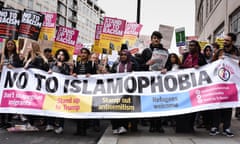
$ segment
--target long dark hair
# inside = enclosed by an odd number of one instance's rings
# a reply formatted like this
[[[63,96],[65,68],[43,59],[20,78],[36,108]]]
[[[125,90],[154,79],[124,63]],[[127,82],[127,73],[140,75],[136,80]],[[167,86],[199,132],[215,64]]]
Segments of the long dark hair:
[[[181,61],[177,54],[175,53],[170,53],[167,60],[165,67],[165,69],[166,67],[168,71],[172,69],[173,64],[176,64],[180,66],[181,65]],[[171,56],[174,56],[175,60],[176,58],[176,63],[172,63],[171,60]]]
[[[194,43],[196,47],[196,49],[198,54],[201,53],[201,48],[199,42],[196,40],[191,40],[189,43],[189,44]]]
[[[168,57],[168,58],[170,61],[171,62],[170,58],[171,60],[171,56],[175,56],[174,57],[176,60],[176,64],[180,65],[181,63],[180,59],[176,53],[170,53]]]
[[[7,46],[8,42],[13,42],[14,46],[13,55],[14,57],[17,56],[17,49],[15,41],[11,39],[7,39],[5,43],[4,50],[4,54],[5,58],[9,59],[8,51],[7,50]]]

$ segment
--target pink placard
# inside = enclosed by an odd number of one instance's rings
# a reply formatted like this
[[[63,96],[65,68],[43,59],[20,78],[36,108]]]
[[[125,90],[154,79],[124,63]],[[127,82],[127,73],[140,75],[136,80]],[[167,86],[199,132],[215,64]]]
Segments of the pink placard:
[[[124,35],[129,35],[138,36],[142,28],[142,25],[140,24],[135,23],[131,23],[127,22],[125,30]]]
[[[204,104],[218,103],[223,102],[237,102],[238,100],[238,92],[235,84],[216,84],[216,85],[205,87],[194,89],[190,91],[190,95],[192,106],[196,106]]]
[[[42,109],[43,104],[45,96],[44,94],[35,92],[28,91],[27,93],[25,90],[25,92],[13,90],[4,90],[3,93],[1,103],[1,107],[8,107],[23,108],[40,109]]]
[[[114,18],[108,17],[104,17],[104,19],[102,33],[107,34],[119,36],[123,36],[124,34],[126,24],[126,20]]]
[[[83,48],[83,44],[82,43],[78,43],[78,45],[77,43],[74,50],[74,54],[77,55],[80,53],[80,49]]]
[[[78,30],[62,26],[59,26],[58,28],[58,32],[57,30],[55,41],[58,42],[66,44],[73,46],[77,45],[76,44],[76,43],[78,36]]]
[[[44,19],[42,27],[53,28],[55,28],[56,24],[57,17],[57,13],[42,12],[40,13],[44,14]]]
[[[96,24],[95,36],[95,40],[99,40],[100,39],[100,35],[102,31],[103,25],[99,24]]]

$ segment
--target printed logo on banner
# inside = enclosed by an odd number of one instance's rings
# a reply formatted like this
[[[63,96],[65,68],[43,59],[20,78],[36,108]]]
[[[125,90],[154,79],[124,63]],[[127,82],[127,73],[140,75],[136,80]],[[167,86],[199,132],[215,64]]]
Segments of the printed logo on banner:
[[[228,69],[227,71],[227,69],[223,67],[219,69],[218,74],[219,78],[223,80],[224,81],[228,81],[230,78],[230,73]]]
[[[142,112],[157,112],[173,110],[186,108],[191,107],[191,103],[190,99],[189,94],[188,92],[184,92],[182,93],[167,94],[161,95],[145,95],[141,96],[141,106]]]
[[[226,63],[222,63],[222,64],[217,65],[215,69],[214,70],[214,75],[218,76],[220,79],[224,81],[227,81],[232,77],[230,76],[235,74],[233,66]]]

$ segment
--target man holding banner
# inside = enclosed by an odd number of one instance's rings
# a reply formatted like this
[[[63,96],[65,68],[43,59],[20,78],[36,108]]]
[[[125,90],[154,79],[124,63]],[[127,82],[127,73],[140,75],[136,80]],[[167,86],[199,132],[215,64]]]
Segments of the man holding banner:
[[[150,70],[150,69],[154,71],[161,71],[162,73],[166,73],[165,65],[168,57],[168,50],[164,48],[163,47],[161,43],[162,35],[160,32],[156,31],[154,31],[151,36],[151,41],[150,48],[143,49],[142,56],[145,60],[145,64],[141,67],[145,70]],[[160,118],[154,118],[150,120],[150,125],[149,132],[155,132],[157,131],[161,133],[164,133],[164,129],[162,127],[162,119]],[[154,58],[154,53],[159,53],[161,54]],[[162,59],[160,58],[161,56],[162,58]],[[158,61],[161,60],[161,62]],[[154,66],[155,65],[157,66]]]
[[[235,135],[231,132],[230,128],[231,124],[232,112],[232,108],[227,108],[223,109],[218,109],[213,111],[212,114],[213,121],[213,125],[210,131],[209,135],[214,136],[219,134],[219,128],[220,122],[223,122],[223,130],[222,134],[227,136],[228,137],[232,137]],[[239,65],[240,63],[239,59],[239,55],[240,55],[238,50],[234,45],[237,39],[236,35],[232,33],[229,33],[225,36],[224,41],[224,47],[223,49],[219,49],[217,53],[214,56],[213,61],[217,60],[222,58],[222,60],[225,56],[229,56],[233,58],[237,58]]]
[[[77,65],[74,66],[73,75],[73,76],[82,75],[90,76],[90,74],[96,74],[97,72],[97,66],[94,62],[90,61],[89,62],[90,52],[87,48],[83,48],[81,49],[80,50],[80,54],[81,60],[75,64]],[[77,121],[77,132],[74,134],[77,135],[86,136],[87,134],[87,126],[89,123],[89,121],[85,119],[80,119],[78,120]]]

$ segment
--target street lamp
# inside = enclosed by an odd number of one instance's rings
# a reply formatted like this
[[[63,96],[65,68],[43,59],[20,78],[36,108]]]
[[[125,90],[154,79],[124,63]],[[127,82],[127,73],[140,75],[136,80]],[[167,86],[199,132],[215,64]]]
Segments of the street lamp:
[[[136,20],[138,24],[140,23],[140,19],[141,9],[141,0],[137,0],[137,20]]]

